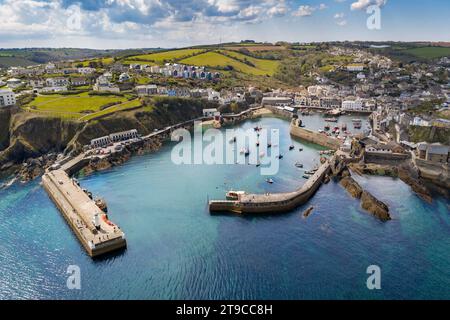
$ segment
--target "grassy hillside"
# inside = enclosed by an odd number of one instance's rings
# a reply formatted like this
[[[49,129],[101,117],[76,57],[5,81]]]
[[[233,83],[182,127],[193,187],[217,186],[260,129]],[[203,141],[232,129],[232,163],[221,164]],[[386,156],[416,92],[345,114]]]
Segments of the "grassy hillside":
[[[108,113],[114,112],[121,109],[131,108],[137,106],[136,102],[128,103],[130,96],[104,95],[89,95],[86,91],[85,93],[70,95],[65,95],[55,94],[38,96],[25,106],[23,107],[28,111],[55,117],[73,119],[80,119],[84,117],[88,120],[97,116],[97,112],[103,111],[101,115]],[[139,100],[131,100],[135,102]],[[88,113],[91,117],[87,117]],[[111,107],[116,106],[116,108]]]
[[[445,57],[450,57],[450,47],[417,47],[419,48],[415,48],[404,50],[403,51],[403,52],[423,59],[433,59]]]
[[[177,60],[185,58],[194,55],[204,52],[206,50],[200,49],[182,49],[180,50],[176,50],[160,52],[142,55],[132,56],[126,58],[126,63],[135,63],[134,61],[160,64],[164,64],[166,62],[176,62]]]
[[[218,52],[211,51],[201,54],[185,59],[184,59],[179,62],[188,65],[205,66],[214,69],[230,71],[234,70],[245,74],[252,75],[256,76],[261,75],[273,74],[273,70],[270,70],[272,66],[264,65],[265,69],[261,69],[257,67],[250,64],[247,64],[232,57],[221,54]],[[262,60],[258,65],[263,65]],[[235,55],[239,55],[236,52]]]
[[[229,56],[241,61],[248,63],[258,69],[271,76],[275,73],[278,68],[279,64],[279,61],[273,60],[259,59],[248,56],[239,52],[227,50],[222,50],[218,52],[221,53],[227,56]]]

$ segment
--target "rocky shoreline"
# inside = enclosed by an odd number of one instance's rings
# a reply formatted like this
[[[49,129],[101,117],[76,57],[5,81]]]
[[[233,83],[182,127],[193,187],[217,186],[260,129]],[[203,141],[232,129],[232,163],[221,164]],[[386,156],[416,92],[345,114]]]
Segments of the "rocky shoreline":
[[[368,212],[379,219],[384,222],[392,219],[389,211],[389,207],[370,193],[362,188],[357,181],[352,178],[350,171],[347,165],[341,160],[337,159],[335,163],[332,163],[332,168],[333,178],[339,181],[340,185],[354,198],[359,199],[361,204],[361,207]]]
[[[351,170],[361,175],[365,174],[367,175],[386,176],[400,179],[406,184],[421,198],[426,201],[430,203],[433,201],[431,193],[424,185],[418,176],[416,172],[409,166],[405,164],[398,166],[385,165],[373,164],[350,164],[349,167]]]

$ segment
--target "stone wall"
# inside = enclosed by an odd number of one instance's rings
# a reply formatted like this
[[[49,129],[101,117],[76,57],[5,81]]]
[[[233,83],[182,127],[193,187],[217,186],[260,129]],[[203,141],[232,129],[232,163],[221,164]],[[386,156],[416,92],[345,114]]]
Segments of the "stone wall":
[[[291,124],[291,129],[290,133],[294,136],[307,141],[323,146],[331,149],[338,150],[340,147],[341,142],[337,139],[318,132],[316,132],[303,128]]]

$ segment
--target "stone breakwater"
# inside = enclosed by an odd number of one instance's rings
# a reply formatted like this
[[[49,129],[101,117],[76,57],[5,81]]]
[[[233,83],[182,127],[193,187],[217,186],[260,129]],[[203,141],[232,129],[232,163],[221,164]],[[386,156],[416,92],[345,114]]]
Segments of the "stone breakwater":
[[[269,194],[250,194],[244,193],[240,194],[237,200],[213,200],[209,202],[209,208],[210,212],[232,212],[239,213],[262,214],[288,212],[307,202],[319,188],[330,169],[330,164],[328,160],[325,163],[321,165],[314,175],[300,188],[296,191],[285,193]]]
[[[339,149],[341,144],[340,140],[336,139],[337,138],[330,137],[322,133],[317,132],[307,129],[299,127],[294,118],[291,124],[290,131],[291,135],[310,142],[326,147],[330,149],[337,150]]]

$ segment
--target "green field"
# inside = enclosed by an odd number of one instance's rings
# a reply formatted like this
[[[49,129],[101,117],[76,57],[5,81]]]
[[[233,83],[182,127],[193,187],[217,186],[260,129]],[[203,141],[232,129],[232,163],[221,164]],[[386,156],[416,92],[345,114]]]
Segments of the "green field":
[[[133,99],[135,100],[127,101],[122,103],[105,109],[82,117],[78,120],[87,121],[92,120],[103,116],[109,114],[115,113],[115,112],[127,110],[139,107],[141,106],[141,103],[139,99]]]
[[[144,62],[153,62],[158,64],[162,64],[166,62],[174,62],[179,59],[182,59],[186,57],[204,52],[206,50],[200,49],[182,49],[180,50],[175,50],[155,53],[143,55],[139,55],[126,58],[125,63],[138,63],[139,61]]]
[[[238,52],[226,50],[222,50],[224,51],[219,51],[219,53],[223,52],[227,55],[235,58],[241,61],[247,60],[248,61],[252,63],[258,69],[271,76],[275,73],[278,68],[279,64],[279,62],[275,60],[271,60],[259,59],[248,56]]]
[[[204,66],[209,67],[213,69],[222,69],[231,66],[235,70],[245,74],[254,75],[262,75],[273,74],[275,66],[272,63],[277,61],[261,60],[257,63],[265,69],[260,69],[256,67],[253,67],[235,59],[228,57],[217,52],[207,52],[196,56],[181,60],[180,63],[190,65],[200,66]],[[250,59],[259,60],[242,55],[237,53],[232,53],[234,54],[243,56],[250,60]]]
[[[403,50],[400,51],[423,59],[435,59],[445,57],[450,57],[450,47],[419,47],[417,48]]]
[[[84,116],[89,112],[93,113],[101,111],[102,107],[112,103],[121,104],[128,101],[127,97],[111,95],[103,96],[89,96],[87,92],[74,95],[65,95],[55,94],[38,96],[31,102],[27,105],[25,107],[28,111],[40,113],[58,117],[79,119]],[[114,108],[109,111],[114,113]]]
[[[80,63],[84,66],[82,67],[89,67],[89,63],[92,62],[102,62],[104,66],[105,65],[108,65],[113,63],[114,61],[114,59],[110,57],[109,58],[105,58],[93,59],[87,60],[80,62],[74,64],[76,65]]]

